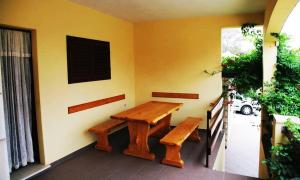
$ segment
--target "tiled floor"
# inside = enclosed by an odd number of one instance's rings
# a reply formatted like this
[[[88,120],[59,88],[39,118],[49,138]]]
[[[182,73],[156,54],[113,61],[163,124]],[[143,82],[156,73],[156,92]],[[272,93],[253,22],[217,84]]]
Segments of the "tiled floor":
[[[228,115],[229,119],[228,124],[228,143],[226,151],[226,172],[248,176],[254,177],[258,177],[259,155],[260,130],[260,116],[249,115],[249,116],[234,113],[229,111]]]
[[[155,161],[151,161],[124,155],[121,153],[123,149],[127,147],[128,143],[128,131],[124,131],[118,134],[114,134],[110,137],[110,141],[113,142],[113,153],[108,153],[91,148],[60,164],[33,178],[37,180],[90,180],[95,179],[100,180],[104,179],[123,180],[151,180],[149,179],[157,180],[161,179],[162,180],[186,180],[184,179],[192,180],[207,179],[211,180],[218,179],[216,180],[231,179],[229,180],[238,179],[246,180],[251,178],[214,171],[204,167],[205,147],[205,141],[201,141],[200,143],[190,142],[185,142],[181,152],[183,160],[185,161],[184,168],[182,169],[161,164],[160,162],[164,155],[165,151],[164,146],[160,145],[157,139],[153,138],[150,139],[151,150],[157,155]]]

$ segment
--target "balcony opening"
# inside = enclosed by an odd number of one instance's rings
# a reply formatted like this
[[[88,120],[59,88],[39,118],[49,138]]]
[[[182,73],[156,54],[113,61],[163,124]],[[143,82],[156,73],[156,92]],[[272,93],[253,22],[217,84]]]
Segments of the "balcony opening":
[[[240,73],[237,71],[233,71],[233,73],[225,74],[223,70],[223,79],[224,91],[228,91],[228,121],[226,126],[227,130],[226,139],[225,168],[225,172],[254,177],[258,177],[259,167],[260,136],[260,125],[261,119],[260,114],[260,106],[258,102],[248,97],[244,90],[237,87],[238,81],[234,81],[235,73]],[[226,60],[236,63],[241,58],[247,58],[248,54],[251,59],[252,58],[251,54],[255,55],[254,51],[257,47],[254,41],[250,38],[244,36],[240,27],[234,28],[222,28],[222,49],[221,53],[223,62]],[[255,84],[256,82],[261,88],[260,84],[249,77],[249,83]],[[255,31],[262,32],[262,27],[254,27]]]

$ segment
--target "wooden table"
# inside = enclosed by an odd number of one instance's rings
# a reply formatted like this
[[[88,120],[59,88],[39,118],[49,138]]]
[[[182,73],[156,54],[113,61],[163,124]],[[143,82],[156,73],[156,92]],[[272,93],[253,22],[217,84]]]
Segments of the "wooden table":
[[[180,103],[161,102],[155,101],[151,101],[133,108],[117,114],[110,117],[117,119],[120,119],[128,121],[128,126],[130,137],[130,143],[127,149],[124,150],[124,154],[142,158],[151,160],[155,160],[155,155],[150,152],[148,145],[148,136],[159,136],[164,134],[170,130],[170,124],[171,116],[172,112],[177,111],[184,104]]]

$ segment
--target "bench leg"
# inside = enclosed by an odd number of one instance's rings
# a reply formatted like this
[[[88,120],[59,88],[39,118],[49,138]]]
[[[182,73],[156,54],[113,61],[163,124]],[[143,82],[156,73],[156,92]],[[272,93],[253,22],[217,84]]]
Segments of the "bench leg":
[[[112,150],[112,148],[109,143],[108,138],[108,133],[98,133],[97,136],[98,140],[96,145],[95,148],[101,150],[109,152],[113,151]]]
[[[171,145],[166,145],[166,155],[164,159],[162,161],[163,164],[165,164],[181,168],[183,168],[183,164],[184,164],[183,160],[181,158],[180,152],[181,146]]]
[[[200,141],[200,137],[198,133],[198,128],[196,128],[188,138],[189,140],[199,142]]]

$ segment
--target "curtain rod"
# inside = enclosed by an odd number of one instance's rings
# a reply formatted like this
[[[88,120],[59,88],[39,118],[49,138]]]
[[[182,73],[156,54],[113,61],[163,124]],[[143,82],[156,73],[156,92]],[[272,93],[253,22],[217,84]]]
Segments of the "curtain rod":
[[[0,29],[9,30],[11,30],[18,31],[31,33],[33,31],[29,30],[28,30],[17,28],[5,26],[1,26],[0,24]]]

